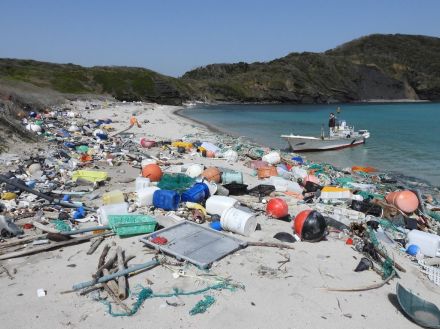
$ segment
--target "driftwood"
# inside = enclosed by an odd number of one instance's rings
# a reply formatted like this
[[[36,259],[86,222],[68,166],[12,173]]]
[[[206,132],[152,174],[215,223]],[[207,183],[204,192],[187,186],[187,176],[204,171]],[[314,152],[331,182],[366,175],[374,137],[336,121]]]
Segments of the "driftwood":
[[[5,242],[4,243],[0,243],[0,250],[3,249],[5,249],[19,245],[25,244],[33,241],[37,239],[44,238],[46,237],[46,234],[38,234],[40,235],[31,236],[23,238]],[[1,254],[1,250],[0,252]]]
[[[102,236],[94,240],[91,244],[90,248],[87,252],[87,255],[90,255],[94,253],[99,246],[104,240],[104,237]]]
[[[391,275],[386,279],[380,283],[371,285],[370,286],[355,288],[326,288],[327,291],[342,292],[355,292],[371,290],[379,288],[383,286],[396,276],[396,272],[394,270]]]
[[[270,247],[288,249],[294,249],[294,247],[287,244],[280,243],[262,242],[248,242],[247,245],[250,246],[251,246]]]
[[[73,239],[66,241],[51,243],[51,244],[20,251],[8,253],[0,256],[0,260],[2,260],[19,257],[26,256],[62,247],[67,246],[79,244],[90,240],[95,237],[102,236],[109,236],[115,234],[107,232],[108,233],[103,233],[96,235],[91,235]]]
[[[125,276],[120,276],[118,279],[118,287],[119,285],[118,297],[122,300],[126,299],[127,297],[127,277]],[[124,264],[124,255],[121,247],[118,247],[117,250],[118,267],[118,271],[122,271],[126,268]]]

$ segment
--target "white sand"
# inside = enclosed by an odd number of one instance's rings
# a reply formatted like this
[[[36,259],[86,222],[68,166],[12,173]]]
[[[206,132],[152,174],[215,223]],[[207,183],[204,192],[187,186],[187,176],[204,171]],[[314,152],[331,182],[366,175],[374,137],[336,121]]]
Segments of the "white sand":
[[[283,328],[417,328],[398,309],[394,295],[396,281],[418,293],[423,297],[438,304],[440,300],[439,289],[412,267],[408,259],[394,251],[393,256],[407,269],[407,273],[398,272],[402,279],[393,279],[390,284],[378,289],[362,292],[327,292],[325,287],[344,288],[365,286],[382,281],[374,271],[357,273],[353,271],[362,256],[342,241],[333,238],[317,243],[294,243],[295,250],[280,250],[276,248],[249,247],[224,258],[214,265],[211,271],[219,275],[230,278],[245,285],[245,290],[229,291],[212,291],[204,294],[214,296],[217,300],[206,313],[192,316],[188,312],[204,295],[178,298],[158,298],[147,300],[137,314],[131,317],[111,317],[103,304],[76,293],[64,294],[59,293],[71,289],[73,283],[89,280],[96,269],[98,258],[105,243],[120,245],[126,250],[127,255],[137,255],[130,265],[146,262],[152,258],[151,252],[138,241],[139,237],[124,239],[113,237],[107,239],[92,256],[85,255],[91,243],[86,243],[26,257],[18,258],[0,262],[15,276],[11,281],[4,273],[0,275],[0,328]],[[214,134],[196,124],[172,114],[176,107],[147,104],[139,105],[121,104],[116,107],[92,112],[86,115],[91,118],[110,118],[121,122],[113,124],[118,130],[124,129],[133,110],[141,111],[138,118],[141,123],[147,118],[150,122],[141,128],[132,128],[136,140],[140,137],[175,139],[187,134],[199,134],[207,136]],[[167,293],[176,287],[186,291],[204,287],[194,279],[173,278],[171,271],[160,266],[128,279],[131,288],[139,284],[148,287],[148,279],[154,283],[150,287],[157,293]],[[261,231],[256,232],[248,239],[252,241],[277,241],[271,238],[278,231],[292,232],[289,223],[259,216]],[[107,170],[113,179],[110,186],[106,186],[103,190],[109,190],[116,186],[125,191],[132,190],[134,183],[123,184],[117,182],[121,175],[116,170],[125,169],[128,176],[136,177],[139,171],[125,164],[119,167],[107,167],[103,164],[100,169]],[[220,160],[193,158],[194,162],[233,168],[245,172],[245,184],[256,185],[256,178],[249,175],[252,171],[240,163],[232,165]],[[272,276],[259,274],[260,265],[276,269],[287,256],[291,260]],[[40,287],[47,291],[47,296],[38,298],[37,291]],[[184,302],[184,306],[167,306],[166,299],[170,302]],[[84,108],[84,103],[76,103],[79,109]],[[298,209],[292,206],[291,210],[294,214]],[[131,305],[132,301],[129,297],[126,304]]]

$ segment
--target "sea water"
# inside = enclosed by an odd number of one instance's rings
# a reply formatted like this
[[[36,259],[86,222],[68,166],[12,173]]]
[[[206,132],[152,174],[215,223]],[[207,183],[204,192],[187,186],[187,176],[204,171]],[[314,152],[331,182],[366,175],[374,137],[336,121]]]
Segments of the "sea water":
[[[324,105],[231,105],[200,106],[185,109],[181,113],[188,117],[210,125],[230,134],[238,136],[245,136],[256,142],[273,148],[288,149],[288,143],[279,137],[283,134],[294,134],[320,137],[322,126],[328,135],[328,118],[330,113],[334,112],[339,120],[346,120],[349,125],[354,125],[355,129],[368,129],[371,134],[365,145],[333,151],[307,153],[303,153],[309,160],[329,163],[341,168],[357,165],[362,166],[373,166],[382,171],[418,178],[436,186],[440,186],[440,103],[383,103]],[[341,108],[341,114],[336,113],[337,106]]]

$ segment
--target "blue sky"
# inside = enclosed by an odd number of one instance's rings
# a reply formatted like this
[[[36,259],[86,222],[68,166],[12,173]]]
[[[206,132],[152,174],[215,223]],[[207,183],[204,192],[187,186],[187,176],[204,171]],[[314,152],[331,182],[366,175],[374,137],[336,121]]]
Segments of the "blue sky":
[[[100,65],[118,65],[146,67],[164,74],[178,76],[196,67],[212,63],[220,63],[265,61],[284,56],[293,51],[323,51],[355,38],[372,33],[389,33],[422,34],[440,37],[440,0],[364,0],[290,1],[194,0],[138,0],[112,1],[86,0],[0,0],[0,57],[33,59],[61,63],[73,63],[87,66]]]

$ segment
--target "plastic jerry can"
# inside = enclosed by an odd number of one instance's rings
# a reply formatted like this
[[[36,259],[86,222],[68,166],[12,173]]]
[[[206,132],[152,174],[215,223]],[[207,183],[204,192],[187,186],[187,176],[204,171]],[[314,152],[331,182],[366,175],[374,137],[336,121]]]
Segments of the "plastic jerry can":
[[[179,194],[175,191],[169,190],[158,190],[154,192],[153,197],[153,205],[158,208],[160,208],[166,210],[177,210],[178,206],[179,206],[180,198]]]
[[[197,183],[189,189],[182,193],[181,197],[181,201],[184,202],[189,202],[200,203],[202,202],[210,196],[210,193],[208,185],[204,183]]]
[[[423,255],[431,257],[440,257],[440,236],[438,235],[425,232],[417,230],[411,230],[407,236],[408,242],[407,246],[412,245],[417,245],[420,249],[420,251]]]
[[[104,205],[114,204],[123,203],[125,200],[123,193],[119,190],[115,190],[103,194],[102,198]]]

